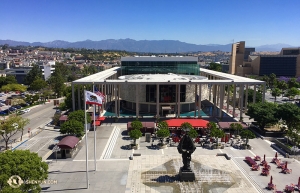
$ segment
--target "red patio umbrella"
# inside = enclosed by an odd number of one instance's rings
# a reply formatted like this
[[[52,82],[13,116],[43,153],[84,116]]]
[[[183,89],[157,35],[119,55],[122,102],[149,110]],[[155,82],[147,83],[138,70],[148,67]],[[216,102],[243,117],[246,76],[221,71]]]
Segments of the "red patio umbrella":
[[[287,160],[285,164],[285,169],[287,169]]]
[[[275,158],[277,158],[278,154],[277,156],[277,151],[275,154]]]
[[[270,184],[272,184],[273,177],[271,175],[270,180]]]

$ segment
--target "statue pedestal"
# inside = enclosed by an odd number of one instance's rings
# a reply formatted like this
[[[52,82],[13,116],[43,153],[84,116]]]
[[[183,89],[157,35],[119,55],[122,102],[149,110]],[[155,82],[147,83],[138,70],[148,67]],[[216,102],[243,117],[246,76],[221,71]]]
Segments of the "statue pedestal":
[[[181,167],[179,173],[180,181],[191,182],[191,181],[195,181],[195,175],[193,171],[191,170],[187,170],[182,168],[184,167]]]

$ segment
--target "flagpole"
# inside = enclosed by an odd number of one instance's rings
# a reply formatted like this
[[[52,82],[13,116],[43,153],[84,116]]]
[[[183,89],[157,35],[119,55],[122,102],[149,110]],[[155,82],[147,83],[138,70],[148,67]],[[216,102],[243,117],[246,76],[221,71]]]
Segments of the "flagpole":
[[[93,115],[94,119],[94,127],[93,125],[94,129],[94,159],[95,171],[97,171],[97,167],[96,156],[96,125],[95,127],[96,119],[95,114],[96,108],[95,110],[96,106],[94,103]],[[93,82],[93,94],[95,91],[95,86]]]
[[[89,182],[88,167],[88,149],[87,134],[87,124],[86,109],[86,92],[84,88],[84,105],[85,121],[85,134],[86,150],[86,175],[87,185],[87,189],[89,189]]]

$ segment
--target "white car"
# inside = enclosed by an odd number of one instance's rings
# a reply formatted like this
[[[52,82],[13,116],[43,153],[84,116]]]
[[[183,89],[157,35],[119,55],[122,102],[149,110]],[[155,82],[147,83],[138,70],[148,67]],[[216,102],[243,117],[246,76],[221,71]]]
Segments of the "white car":
[[[30,112],[30,108],[26,108],[28,109],[24,109],[24,111],[27,112],[25,113]]]
[[[22,114],[30,112],[30,109],[28,108],[26,109],[20,110],[21,115]]]

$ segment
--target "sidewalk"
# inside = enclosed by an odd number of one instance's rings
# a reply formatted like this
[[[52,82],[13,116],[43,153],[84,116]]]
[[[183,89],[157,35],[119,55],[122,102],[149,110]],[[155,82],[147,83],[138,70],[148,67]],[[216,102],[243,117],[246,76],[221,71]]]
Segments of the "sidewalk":
[[[30,130],[30,134],[28,131],[27,134],[24,128],[24,133],[26,133],[22,136],[22,140],[21,142],[21,137],[16,140],[14,140],[16,141],[8,146],[12,147],[12,150],[15,150],[16,149],[21,145],[27,142],[27,141],[35,136],[41,132],[44,129],[39,127],[37,128],[36,128],[32,130]]]

